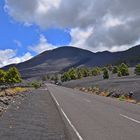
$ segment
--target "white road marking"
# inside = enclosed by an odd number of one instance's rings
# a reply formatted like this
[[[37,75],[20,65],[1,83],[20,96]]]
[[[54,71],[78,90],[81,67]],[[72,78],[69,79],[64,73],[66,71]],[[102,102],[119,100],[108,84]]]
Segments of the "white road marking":
[[[60,107],[60,106],[57,100],[53,94],[51,93],[52,96],[58,106]]]
[[[50,92],[50,93],[58,106],[60,109],[62,113],[72,128],[76,134],[79,139],[79,140],[83,140],[83,139],[77,130],[71,122],[69,118],[68,118],[66,114],[60,106],[57,100],[54,95]]]
[[[134,122],[140,124],[140,121],[134,119],[125,115],[121,114],[119,115],[121,116]]]
[[[90,103],[91,101],[87,99],[83,99],[87,102]]]
[[[44,89],[40,89],[38,90],[44,91],[44,90],[48,91],[48,89],[46,88]]]
[[[64,116],[67,120],[70,125],[75,132],[79,139],[79,140],[83,140],[83,139],[79,133],[71,122],[61,107],[61,112],[62,112]]]

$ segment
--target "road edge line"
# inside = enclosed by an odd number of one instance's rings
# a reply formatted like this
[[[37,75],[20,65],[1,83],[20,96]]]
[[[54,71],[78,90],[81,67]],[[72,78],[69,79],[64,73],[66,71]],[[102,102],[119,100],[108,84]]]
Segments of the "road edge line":
[[[79,140],[83,140],[83,139],[75,127],[70,120],[66,114],[60,106],[60,105],[57,100],[53,94],[53,93],[48,90],[52,97],[56,103],[61,112],[69,124],[70,126],[73,130],[77,136]]]

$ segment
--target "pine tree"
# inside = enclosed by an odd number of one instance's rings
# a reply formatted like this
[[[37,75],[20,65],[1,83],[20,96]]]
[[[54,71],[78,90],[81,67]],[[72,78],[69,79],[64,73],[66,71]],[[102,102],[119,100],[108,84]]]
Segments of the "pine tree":
[[[140,64],[138,64],[137,66],[136,64],[135,73],[136,75],[140,75]]]
[[[96,67],[92,69],[91,72],[93,76],[101,75],[100,74],[100,68],[98,67]]]
[[[72,80],[78,79],[77,78],[76,70],[73,68],[69,70],[68,73],[70,77],[71,81]]]
[[[109,73],[107,68],[104,68],[103,73],[103,78],[105,79],[109,79]]]
[[[123,62],[119,68],[120,73],[121,71],[122,76],[128,76],[129,74],[128,66],[125,64]]]
[[[118,73],[118,67],[116,66],[114,66],[112,72],[114,74]]]
[[[68,72],[65,72],[61,77],[61,81],[63,82],[71,80],[70,76]]]
[[[5,76],[6,74],[4,70],[0,69],[0,86],[3,85],[5,85]]]
[[[6,73],[5,80],[6,84],[11,85],[22,82],[22,79],[20,74],[18,70],[16,69],[18,68],[13,67],[9,68],[9,69]]]
[[[118,77],[121,77],[122,75],[121,71],[119,69],[118,73]]]

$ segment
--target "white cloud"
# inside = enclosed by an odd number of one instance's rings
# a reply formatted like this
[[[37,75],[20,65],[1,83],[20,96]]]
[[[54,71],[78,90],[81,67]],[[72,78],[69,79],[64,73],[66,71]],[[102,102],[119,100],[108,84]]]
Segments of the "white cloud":
[[[28,52],[22,56],[17,57],[16,55],[16,51],[11,49],[7,49],[5,50],[0,50],[0,67],[2,67],[7,65],[12,64],[23,62],[32,58],[32,55]]]
[[[40,14],[44,14],[48,12],[48,10],[50,10],[52,8],[58,8],[61,1],[62,0],[39,0],[38,2],[37,13]]]
[[[83,30],[79,28],[75,28],[71,30],[70,34],[72,38],[71,44],[69,45],[73,46],[86,49],[90,49],[88,45],[89,44],[85,44],[87,43],[87,39],[93,34],[94,30],[92,27],[90,27],[88,28],[84,30]]]
[[[38,54],[43,52],[47,50],[50,50],[55,48],[57,47],[47,42],[47,40],[44,35],[41,34],[39,39],[39,43],[36,45],[29,46],[28,48],[33,51],[37,53]]]
[[[125,24],[121,19],[112,17],[111,15],[106,15],[108,16],[104,17],[104,23],[105,27],[110,28],[124,24]]]
[[[139,36],[140,30],[140,10],[139,6],[140,4],[140,0],[101,0],[103,1],[97,0],[5,0],[6,4],[5,3],[5,8],[9,15],[13,17],[16,21],[21,22],[26,25],[30,25],[35,24],[42,28],[54,27],[65,28],[69,28],[73,30],[78,29],[82,31],[87,30],[89,27],[94,29],[94,31],[87,40],[85,36],[86,43],[80,43],[78,40],[78,43],[71,43],[76,44],[86,44],[90,50],[98,50],[105,49],[110,50],[117,46],[119,48],[116,50],[122,50],[121,46],[125,46],[134,45],[136,41],[140,40],[140,34]],[[77,37],[72,39],[77,41]]]

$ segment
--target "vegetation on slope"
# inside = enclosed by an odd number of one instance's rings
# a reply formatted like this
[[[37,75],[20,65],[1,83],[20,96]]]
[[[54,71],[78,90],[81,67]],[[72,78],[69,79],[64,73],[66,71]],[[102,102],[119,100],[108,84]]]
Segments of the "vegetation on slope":
[[[103,74],[103,79],[109,79],[109,77],[110,73],[117,74],[118,74],[118,77],[124,76],[128,76],[129,75],[129,71],[128,67],[129,68],[126,64],[123,63],[117,66],[107,65],[108,66],[101,68],[103,67],[97,67],[89,68],[85,67],[79,68],[72,68],[62,74],[61,79],[62,82],[64,82],[72,80],[80,79],[84,77],[93,76],[97,76]]]

